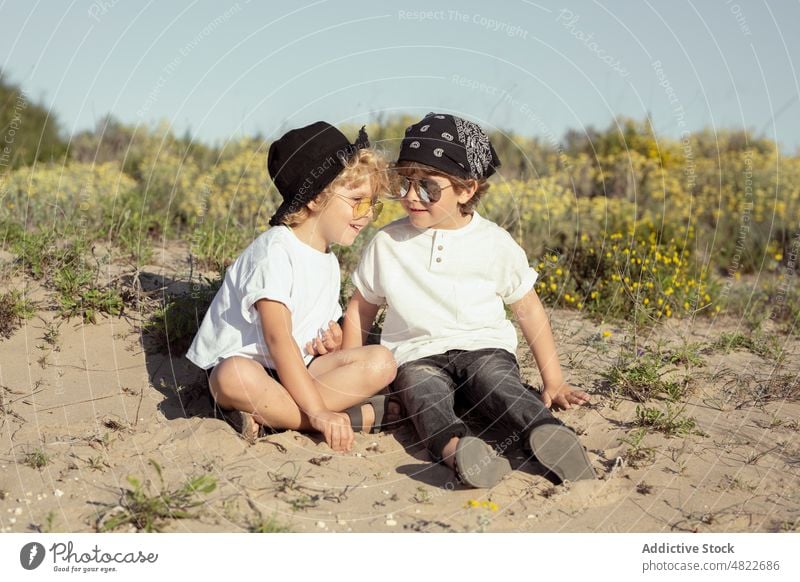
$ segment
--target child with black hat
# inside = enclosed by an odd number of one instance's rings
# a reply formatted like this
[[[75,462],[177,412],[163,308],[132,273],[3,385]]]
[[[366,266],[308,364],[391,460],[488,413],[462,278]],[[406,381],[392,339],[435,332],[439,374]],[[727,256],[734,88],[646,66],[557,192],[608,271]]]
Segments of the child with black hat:
[[[490,424],[504,428],[513,440],[521,439],[538,460],[562,480],[594,479],[594,471],[575,433],[552,416],[549,406],[567,408],[585,403],[589,396],[564,382],[546,313],[533,287],[538,275],[531,267],[524,252],[504,229],[475,213],[476,204],[488,188],[487,180],[501,164],[486,134],[478,125],[455,116],[432,113],[407,129],[396,166],[395,192],[408,216],[383,228],[368,245],[352,278],[356,290],[345,315],[343,347],[362,345],[380,306],[387,306],[380,344],[390,349],[399,366],[391,392],[398,397],[433,459],[450,465],[462,482],[473,487],[491,487],[512,469],[507,459],[497,456],[488,444],[472,434],[453,408],[457,401],[482,414]],[[545,386],[541,396],[521,380],[516,356],[517,340],[515,329],[505,316],[504,304],[511,307],[537,363]]]
[[[209,373],[209,387],[218,407],[225,411],[225,418],[249,441],[254,443],[262,427],[319,431],[334,451],[350,450],[356,430],[375,431],[382,427],[388,399],[374,395],[393,380],[397,369],[389,350],[377,345],[340,351],[341,330],[335,322],[339,317],[340,268],[336,256],[329,250],[332,244],[351,246],[361,229],[378,216],[382,207],[376,196],[387,188],[386,163],[371,149],[364,128],[352,145],[338,129],[323,121],[288,132],[270,146],[268,157],[268,171],[284,201],[270,220],[271,227],[255,239],[228,268],[222,284],[208,310],[186,357]]]

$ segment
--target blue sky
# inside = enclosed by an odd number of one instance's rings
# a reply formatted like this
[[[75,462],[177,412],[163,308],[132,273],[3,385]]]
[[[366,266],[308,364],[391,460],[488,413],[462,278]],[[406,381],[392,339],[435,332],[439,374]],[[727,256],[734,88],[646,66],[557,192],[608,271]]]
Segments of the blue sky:
[[[420,116],[434,109],[459,114],[487,126],[556,140],[569,128],[606,127],[617,114],[642,119],[649,113],[658,132],[672,137],[701,128],[747,128],[795,153],[800,146],[800,83],[798,75],[800,3],[734,0],[609,2],[577,1],[439,2],[435,0],[400,2],[324,0],[298,3],[246,1],[151,2],[128,0],[0,2],[0,65],[9,79],[52,108],[68,133],[91,127],[107,112],[130,124],[168,120],[179,134],[189,128],[197,138],[211,142],[259,132],[270,139],[285,129],[321,119],[337,123],[361,123],[379,116],[406,113]]]

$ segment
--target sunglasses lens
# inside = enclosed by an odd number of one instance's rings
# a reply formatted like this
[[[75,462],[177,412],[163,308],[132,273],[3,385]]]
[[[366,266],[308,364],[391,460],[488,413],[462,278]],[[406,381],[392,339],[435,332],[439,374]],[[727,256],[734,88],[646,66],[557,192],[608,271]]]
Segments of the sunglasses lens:
[[[424,202],[431,203],[437,202],[441,196],[441,189],[438,183],[432,180],[423,179],[419,181],[420,192],[419,193]]]
[[[427,179],[413,180],[404,176],[399,176],[393,189],[393,198],[403,198],[407,196],[413,186],[416,188],[417,195],[422,202],[426,204],[437,203],[441,197],[441,188],[438,183],[433,180]]]
[[[381,201],[377,200],[373,204],[371,199],[367,198],[364,198],[357,203],[353,208],[353,215],[354,219],[359,219],[372,213],[372,220],[376,220],[382,211],[383,205]]]
[[[400,199],[406,196],[410,190],[411,186],[411,183],[409,179],[405,177],[401,177],[399,181],[398,196]]]
[[[371,200],[368,198],[363,198],[356,203],[353,207],[353,215],[354,219],[358,219],[363,217],[367,215],[370,211],[371,205]]]

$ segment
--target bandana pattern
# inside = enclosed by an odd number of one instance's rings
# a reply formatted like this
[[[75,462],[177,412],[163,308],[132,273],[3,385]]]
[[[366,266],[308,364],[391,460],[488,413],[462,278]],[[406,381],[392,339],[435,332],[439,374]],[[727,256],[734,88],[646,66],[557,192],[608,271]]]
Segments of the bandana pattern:
[[[398,161],[413,161],[422,163],[451,175],[479,180],[490,177],[501,164],[490,142],[489,138],[479,125],[455,116],[430,113],[421,120],[406,129]]]
[[[453,117],[456,126],[458,141],[464,145],[470,170],[470,174],[472,178],[477,179],[485,175],[491,163],[493,158],[488,137],[478,125],[472,122],[457,117]]]

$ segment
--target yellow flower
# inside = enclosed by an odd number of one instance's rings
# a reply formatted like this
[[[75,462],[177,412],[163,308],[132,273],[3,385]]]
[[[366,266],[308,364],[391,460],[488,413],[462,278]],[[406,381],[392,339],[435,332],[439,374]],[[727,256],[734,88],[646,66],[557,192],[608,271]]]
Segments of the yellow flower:
[[[602,334],[603,336],[603,337],[607,338],[611,336],[612,334],[612,332],[608,330],[604,330]]]
[[[648,305],[650,301],[649,298],[644,298],[643,303],[644,305]]]

